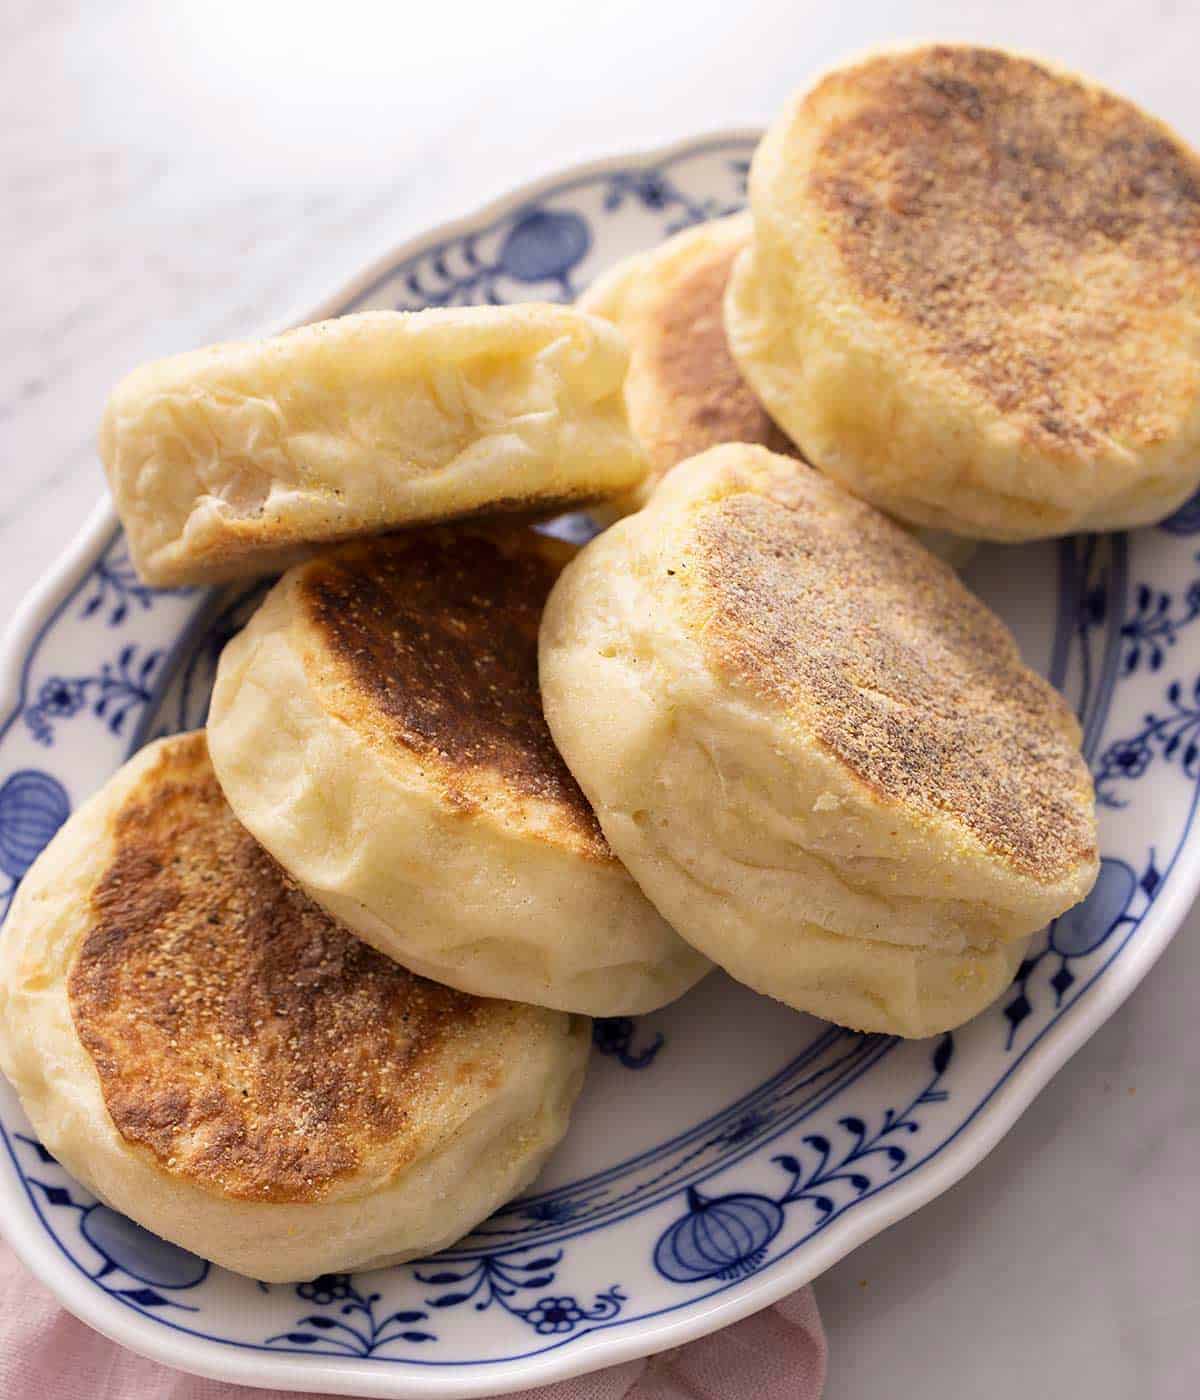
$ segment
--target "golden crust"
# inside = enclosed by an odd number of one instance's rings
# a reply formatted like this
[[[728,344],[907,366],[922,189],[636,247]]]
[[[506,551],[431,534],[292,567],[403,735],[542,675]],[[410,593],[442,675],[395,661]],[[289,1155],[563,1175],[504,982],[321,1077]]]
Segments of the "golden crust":
[[[563,305],[525,305],[365,312],[304,326],[267,340],[213,346],[144,366],[126,377],[110,395],[100,428],[100,452],[139,574],[154,585],[206,582],[285,568],[327,544],[402,527],[503,510],[547,514],[564,504],[594,500],[632,488],[646,469],[625,420],[621,394],[627,352],[610,326]]]
[[[581,299],[580,308],[615,321],[630,345],[630,366],[626,381],[626,402],[632,427],[650,462],[651,474],[635,493],[643,501],[669,468],[709,447],[733,441],[761,444],[783,453],[795,450],[758,401],[733,360],[725,332],[722,308],[726,285],[736,256],[750,243],[752,227],[748,214],[739,214],[683,231],[657,248],[624,261]]]
[[[630,344],[630,366],[624,388],[630,423],[650,462],[651,472],[641,486],[614,502],[617,511],[641,508],[670,468],[711,447],[735,441],[762,446],[790,457],[801,455],[758,400],[733,358],[725,328],[723,304],[733,265],[751,241],[752,224],[748,213],[725,217],[684,231],[650,251],[624,260],[583,297],[580,307],[617,324]],[[927,530],[921,537],[927,548],[960,567],[970,555],[968,542]]]
[[[1200,360],[1193,328],[1200,313],[1200,161],[1166,128],[1110,92],[1036,62],[992,50],[940,45],[880,53],[834,71],[794,98],[758,146],[750,178],[755,241],[735,262],[724,307],[731,348],[750,384],[807,459],[889,514],[911,523],[977,538],[1019,540],[1152,523],[1169,513],[1196,488],[1200,441]]]
[[[993,1001],[1010,981],[1032,933],[1084,897],[1096,878],[1093,797],[1075,722],[1060,697],[1023,667],[1007,629],[903,531],[801,463],[743,444],[726,444],[673,469],[644,508],[598,536],[565,568],[547,602],[541,634],[541,675],[546,714],[556,742],[593,806],[613,848],[679,933],[738,979],[795,1007],[863,1030],[922,1037],[959,1025]]]
[[[1078,725],[1059,693],[1023,665],[1011,634],[999,618],[963,586],[950,568],[916,544],[906,532],[808,468],[763,455],[729,471],[719,492],[705,499],[693,518],[694,552],[687,563],[690,617],[711,665],[762,700],[782,709],[883,801],[897,804],[916,817],[946,816],[966,829],[990,854],[1040,883],[1051,884],[1096,859],[1090,778],[1078,751]]]
[[[353,933],[416,972],[465,991],[594,1015],[638,1015],[673,1000],[703,975],[708,965],[677,937],[612,853],[590,808],[554,747],[542,712],[536,643],[543,602],[572,546],[534,532],[477,527],[405,533],[345,547],[287,573],[219,660],[207,738],[219,780],[238,818],[312,897]]]
[[[810,95],[805,116],[823,125],[808,177],[809,192],[840,252],[846,275],[883,314],[908,324],[922,345],[964,377],[1043,451],[1086,452],[1103,436],[1131,443],[1159,442],[1174,430],[1162,407],[1162,365],[1156,357],[1132,362],[1114,377],[1114,339],[1131,336],[1151,343],[1163,333],[1163,313],[1200,295],[1200,163],[1182,143],[1127,101],[1026,59],[987,49],[938,46],[903,54],[885,54],[827,77]]]
[[[201,733],[171,740],[112,817],[113,850],[106,871],[92,889],[88,929],[70,971],[68,989],[75,1030],[96,1067],[108,1113],[125,1140],[148,1151],[168,1176],[238,1200],[300,1203],[322,1200],[333,1185],[386,1156],[388,1174],[402,1169],[435,1146],[439,1100],[448,1093],[486,1096],[498,1078],[493,1047],[504,1034],[546,1013],[456,992],[411,974],[345,932],[291,882],[234,818],[216,783]],[[448,1044],[456,1046],[452,1084],[441,1069]]]
[[[309,564],[300,572],[296,589],[319,651],[334,676],[335,714],[360,732],[374,734],[437,783],[446,804],[465,814],[482,809],[519,827],[529,800],[539,805],[539,831],[584,856],[608,862],[612,857],[591,808],[555,748],[543,715],[537,675],[537,632],[544,602],[571,547],[530,530],[445,530],[406,533],[348,545]]]

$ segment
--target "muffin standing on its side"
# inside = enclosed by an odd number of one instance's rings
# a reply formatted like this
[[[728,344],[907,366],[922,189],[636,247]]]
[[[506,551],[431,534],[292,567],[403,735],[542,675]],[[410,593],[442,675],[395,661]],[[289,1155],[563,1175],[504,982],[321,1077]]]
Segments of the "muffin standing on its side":
[[[752,387],[809,461],[899,520],[979,538],[1015,541],[1155,523],[1177,507],[1200,481],[1200,161],[1167,127],[1101,88],[1043,64],[990,49],[939,45],[879,53],[832,71],[790,102],[758,146],[749,180],[755,241],[736,263],[726,299],[726,325],[734,355]]]
[[[588,1021],[555,1012],[464,995],[414,976],[343,931],[294,885],[236,821],[215,782],[201,733],[162,740],[145,748],[67,822],[25,877],[9,915],[0,954],[0,1062],[47,1150],[99,1198],[166,1239],[250,1277],[277,1282],[380,1266],[445,1248],[530,1182],[562,1135],[582,1083],[590,1039]]]
[[[1032,933],[1086,895],[1098,872],[1093,795],[1075,720],[1059,694],[1022,664],[1009,630],[942,564],[876,511],[803,465],[755,446],[716,447],[672,471],[644,510],[615,524],[565,568],[548,601],[542,625],[541,671],[546,717],[559,748],[592,804],[611,846],[677,931],[742,982],[799,1008],[858,1029],[921,1037],[958,1025],[988,1005],[1009,983]]]
[[[630,358],[624,391],[630,424],[649,461],[650,471],[644,482],[612,504],[618,509],[633,510],[645,503],[664,474],[678,463],[710,447],[732,441],[761,444],[781,453],[794,450],[746,383],[730,352],[724,327],[723,298],[734,260],[750,241],[752,225],[748,212],[706,222],[675,235],[651,250],[627,258],[592,285],[578,302],[579,309],[615,323],[629,343]]]
[[[543,715],[537,677],[537,641],[542,605],[571,546],[532,531],[442,527],[349,544],[288,572],[220,659],[209,722],[209,741],[216,773],[237,816],[301,885],[348,928],[413,970],[464,990],[597,1015],[626,1015],[651,1010],[679,996],[708,970],[708,963],[670,929],[610,850],[582,793],[556,751]]]
[[[625,382],[625,400],[631,426],[650,462],[650,473],[636,489],[591,512],[601,522],[642,507],[669,469],[711,447],[732,442],[762,445],[777,452],[798,456],[797,450],[764,409],[732,357],[725,330],[723,303],[733,263],[750,242],[752,225],[748,212],[705,223],[676,235],[650,251],[626,259],[595,284],[579,302],[581,309],[614,322],[629,341],[630,363]],[[975,550],[971,541],[936,530],[918,529],[912,531],[924,546],[954,566],[963,567]]]
[[[607,323],[569,307],[534,303],[524,305],[362,313],[302,327],[272,339],[210,347],[144,366],[121,381],[108,400],[100,432],[101,454],[138,573],[156,587],[274,572],[313,553],[319,545],[403,526],[502,510],[552,514],[559,508],[628,490],[643,477],[646,465],[627,427],[620,391],[628,358],[622,340]]]

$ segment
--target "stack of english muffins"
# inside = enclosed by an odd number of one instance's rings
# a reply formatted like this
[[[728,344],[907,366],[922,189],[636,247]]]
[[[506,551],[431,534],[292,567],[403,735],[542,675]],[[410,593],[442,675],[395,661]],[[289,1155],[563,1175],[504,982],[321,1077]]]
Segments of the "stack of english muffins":
[[[585,1075],[592,1016],[637,1015],[679,998],[715,964],[768,997],[859,1030],[923,1037],[960,1025],[1003,993],[1036,930],[1086,896],[1098,870],[1093,792],[1069,707],[1022,662],[1010,632],[953,572],[977,540],[1023,540],[1158,521],[1200,486],[1200,163],[1173,134],[1123,100],[1043,64],[986,49],[928,46],[880,53],[836,69],[794,98],[758,147],[747,213],[691,229],[611,270],[575,308],[539,304],[350,316],[259,342],[214,347],[141,368],[114,390],[101,427],[102,456],[137,568],[147,584],[170,586],[284,572],[220,662],[207,730],[152,743],[70,818],[22,882],[0,950],[0,1061],[48,1149],[106,1202],[183,1247],[258,1279],[289,1280],[399,1261],[448,1246],[531,1181],[564,1132]],[[579,504],[610,526],[579,551],[538,525]]]

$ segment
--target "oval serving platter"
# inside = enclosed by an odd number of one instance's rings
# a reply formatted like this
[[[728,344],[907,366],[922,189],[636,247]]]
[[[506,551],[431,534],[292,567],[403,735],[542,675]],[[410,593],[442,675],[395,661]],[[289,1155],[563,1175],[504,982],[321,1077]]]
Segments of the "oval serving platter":
[[[677,1345],[760,1309],[816,1276],[860,1243],[945,1190],[986,1154],[1050,1077],[1135,987],[1178,927],[1200,884],[1196,814],[1200,769],[1200,501],[1153,530],[980,551],[966,577],[1015,629],[1027,659],[1062,688],[1079,711],[1098,790],[1103,868],[1092,896],[1041,935],[1002,1001],[965,1028],[925,1043],[854,1034],[788,1011],[714,974],[678,1004],[646,1018],[597,1022],[592,1072],[571,1133],[532,1193],[505,1208],[454,1249],[431,1260],[367,1274],[271,1286],[233,1276],[156,1239],[84,1192],[36,1141],[10,1089],[0,1082],[0,1195],[5,1233],[33,1272],[80,1318],[138,1352],[207,1376],[293,1390],[401,1397],[463,1397],[502,1394]],[[103,505],[60,567],[22,608],[6,643],[0,756],[0,915],[33,858],[72,809],[147,739],[203,723],[216,657],[265,588],[153,591],[137,583],[114,515]],[[755,132],[732,132],[643,156],[603,162],[544,182],[393,254],[313,316],[363,309],[571,298],[612,263],[688,225],[742,208]]]

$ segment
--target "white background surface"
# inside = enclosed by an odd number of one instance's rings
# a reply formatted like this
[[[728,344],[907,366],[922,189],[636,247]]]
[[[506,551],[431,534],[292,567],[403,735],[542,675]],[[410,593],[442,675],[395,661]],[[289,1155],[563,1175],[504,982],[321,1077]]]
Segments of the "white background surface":
[[[0,580],[9,609],[66,545],[101,488],[90,438],[109,382],[143,358],[276,324],[315,301],[391,244],[572,162],[733,125],[760,124],[810,71],[845,53],[894,37],[971,37],[1035,50],[1098,76],[1141,101],[1200,144],[1200,10],[1183,0],[924,4],[738,0],[608,0],[584,7],[567,0],[514,0],[307,4],[302,0],[3,0],[0,4],[0,442]],[[1086,1395],[1091,1400],[1193,1400],[1200,1392],[1200,1013],[1200,920],[1194,915],[1135,997],[1057,1078],[990,1159],[948,1195],[843,1262],[816,1285],[832,1346],[828,1400],[1004,1400]]]

